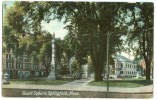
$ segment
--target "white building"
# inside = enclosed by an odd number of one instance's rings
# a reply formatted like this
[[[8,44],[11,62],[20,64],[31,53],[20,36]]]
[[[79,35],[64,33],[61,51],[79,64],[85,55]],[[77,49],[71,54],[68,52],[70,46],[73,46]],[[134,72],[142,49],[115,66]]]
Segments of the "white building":
[[[88,76],[88,64],[84,64],[83,66],[82,64],[83,72],[82,78],[83,76],[83,78],[87,78]]]
[[[132,77],[137,75],[137,64],[132,61],[134,60],[130,60],[130,59],[125,57],[121,55],[117,55],[114,57],[115,67],[115,75],[118,77]]]

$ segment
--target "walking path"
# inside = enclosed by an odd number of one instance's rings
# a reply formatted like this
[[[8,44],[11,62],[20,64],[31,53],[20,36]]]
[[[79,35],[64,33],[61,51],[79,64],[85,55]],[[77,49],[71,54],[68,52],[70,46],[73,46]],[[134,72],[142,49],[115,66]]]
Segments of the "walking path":
[[[20,84],[12,83],[8,85],[2,85],[2,88],[10,88],[25,89],[40,89],[55,90],[66,90],[81,91],[95,91],[106,92],[106,87],[104,86],[94,86],[86,85],[91,81],[93,80],[90,79],[83,79],[79,80],[76,80],[72,82],[62,85],[43,85],[27,84]],[[139,87],[133,88],[113,87],[109,87],[109,91],[111,92],[115,92],[130,93],[139,93],[143,92],[141,93],[148,92],[153,92],[153,85],[148,85],[146,86]]]

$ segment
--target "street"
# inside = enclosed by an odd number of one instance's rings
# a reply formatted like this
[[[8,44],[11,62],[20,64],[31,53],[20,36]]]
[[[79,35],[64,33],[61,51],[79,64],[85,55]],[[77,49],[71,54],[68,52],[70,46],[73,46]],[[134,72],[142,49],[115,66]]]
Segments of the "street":
[[[66,84],[62,85],[44,85],[26,84],[18,84],[12,83],[9,85],[2,85],[2,90],[3,96],[20,97],[22,96],[27,97],[35,97],[38,95],[22,95],[23,91],[31,91],[35,92],[40,91],[41,92],[46,91],[45,94],[41,93],[37,96],[46,97],[58,97],[60,96],[56,95],[53,94],[56,93],[58,94],[58,92],[62,94],[64,90],[65,93],[64,94],[67,92],[72,92],[76,95],[59,95],[62,97],[97,97],[101,98],[102,97],[112,98],[116,97],[125,98],[149,98],[153,96],[153,85],[144,86],[135,88],[116,87],[109,87],[109,92],[106,92],[106,87],[104,86],[94,86],[86,85],[93,79],[82,79],[80,80],[76,80]],[[47,95],[51,93],[48,92],[52,92],[53,95]],[[35,94],[37,93],[33,93]],[[17,92],[14,92],[15,91]]]

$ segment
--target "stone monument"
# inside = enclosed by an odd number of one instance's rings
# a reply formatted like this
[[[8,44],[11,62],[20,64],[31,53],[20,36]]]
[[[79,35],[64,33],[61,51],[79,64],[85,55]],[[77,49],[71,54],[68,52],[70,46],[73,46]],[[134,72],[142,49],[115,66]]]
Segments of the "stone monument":
[[[52,53],[51,66],[51,71],[47,78],[47,79],[52,80],[56,80],[56,72],[55,59],[55,42],[54,44],[55,40],[54,42],[55,36],[55,34],[53,34],[52,45]]]
[[[9,79],[9,74],[5,73],[4,76],[3,84],[10,84]]]

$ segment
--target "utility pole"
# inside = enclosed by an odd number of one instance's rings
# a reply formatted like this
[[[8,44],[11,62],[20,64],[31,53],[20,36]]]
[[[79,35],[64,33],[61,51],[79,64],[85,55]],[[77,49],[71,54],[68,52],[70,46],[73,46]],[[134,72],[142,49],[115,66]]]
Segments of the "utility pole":
[[[108,58],[109,54],[109,45],[110,35],[111,35],[108,31],[107,36],[107,62],[106,60],[107,64],[107,93],[109,90],[109,56]]]

